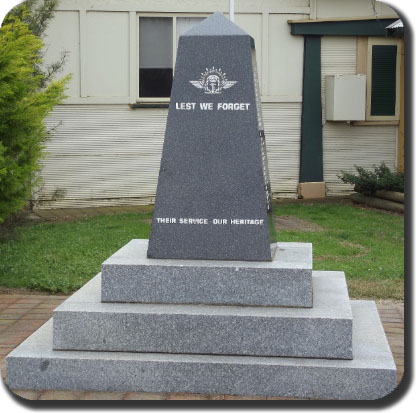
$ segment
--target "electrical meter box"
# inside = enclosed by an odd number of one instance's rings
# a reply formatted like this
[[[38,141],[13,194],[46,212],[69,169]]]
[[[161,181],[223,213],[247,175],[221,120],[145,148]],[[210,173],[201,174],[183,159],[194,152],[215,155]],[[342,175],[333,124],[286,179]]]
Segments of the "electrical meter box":
[[[361,121],[365,120],[366,108],[366,75],[343,75],[332,75],[326,76],[326,119],[329,121]]]

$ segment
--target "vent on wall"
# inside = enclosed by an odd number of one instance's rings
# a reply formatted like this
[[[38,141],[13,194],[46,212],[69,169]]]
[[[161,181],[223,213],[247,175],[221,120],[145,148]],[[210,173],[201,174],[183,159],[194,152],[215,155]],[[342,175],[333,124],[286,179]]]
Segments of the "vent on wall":
[[[354,121],[365,120],[366,104],[366,76],[360,74],[358,75],[336,75],[326,76],[326,119],[330,121]]]

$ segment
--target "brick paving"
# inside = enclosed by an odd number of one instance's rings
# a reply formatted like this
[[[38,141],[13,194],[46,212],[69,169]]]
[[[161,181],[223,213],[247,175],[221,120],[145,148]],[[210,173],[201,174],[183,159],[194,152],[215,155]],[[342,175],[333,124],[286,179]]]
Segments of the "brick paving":
[[[49,295],[28,295],[0,294],[0,365],[2,378],[5,379],[5,356],[51,317],[53,309],[68,297],[63,296]],[[33,400],[292,400],[284,397],[266,397],[222,395],[171,393],[111,392],[54,391],[48,390],[43,391],[17,390],[13,392],[26,399]],[[379,302],[377,306],[393,355],[397,368],[397,384],[401,381],[404,370],[404,317],[403,304]]]

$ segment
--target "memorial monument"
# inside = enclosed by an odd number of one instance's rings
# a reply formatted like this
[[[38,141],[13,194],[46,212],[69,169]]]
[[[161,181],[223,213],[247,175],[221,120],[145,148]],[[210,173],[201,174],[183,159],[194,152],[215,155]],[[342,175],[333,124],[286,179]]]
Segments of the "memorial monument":
[[[385,396],[395,388],[396,368],[374,302],[349,301],[344,272],[312,271],[312,244],[275,242],[271,218],[271,196],[256,70],[254,41],[251,37],[217,12],[180,37],[150,240],[133,240],[103,263],[101,272],[54,311],[53,318],[7,356],[7,384],[14,389],[40,389],[172,392],[349,399],[375,399]]]
[[[169,111],[155,204],[154,216],[149,243],[148,258],[154,258],[271,261],[270,238],[267,229],[273,229],[274,225],[268,225],[267,217],[271,217],[271,199],[260,97],[253,39],[223,16],[218,14],[196,26],[183,36],[179,43]]]

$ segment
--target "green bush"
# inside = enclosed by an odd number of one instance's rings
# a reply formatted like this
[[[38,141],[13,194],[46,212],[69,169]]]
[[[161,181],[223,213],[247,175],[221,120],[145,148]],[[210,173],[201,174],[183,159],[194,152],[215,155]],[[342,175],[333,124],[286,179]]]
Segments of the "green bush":
[[[374,171],[364,169],[363,167],[355,166],[358,175],[353,174],[342,171],[341,175],[338,175],[342,182],[354,185],[354,190],[365,195],[371,196],[378,190],[382,190],[404,192],[404,174],[396,171],[392,171],[382,162],[380,166],[374,168]]]
[[[43,37],[50,21],[53,18],[56,7],[58,6],[59,0],[27,0],[12,9],[9,13],[9,17],[13,16],[27,25],[32,34],[41,38]],[[42,88],[46,86],[62,68],[67,58],[67,52],[63,50],[57,60],[47,65],[40,58],[38,63],[34,65],[34,70],[35,74],[40,75],[39,80],[39,86]],[[40,49],[38,53],[41,58],[43,53]]]
[[[45,76],[38,70],[42,61],[41,52],[43,45],[41,38],[33,34],[26,23],[11,13],[6,18],[0,30],[0,223],[6,219],[9,215],[22,209],[27,203],[30,198],[32,188],[37,184],[36,173],[39,168],[39,161],[42,156],[43,145],[48,135],[43,119],[53,108],[65,98],[64,92],[68,77],[57,81],[50,81],[47,86],[43,87]]]

